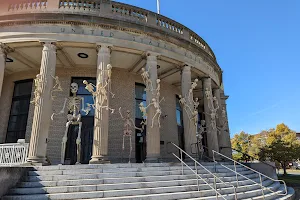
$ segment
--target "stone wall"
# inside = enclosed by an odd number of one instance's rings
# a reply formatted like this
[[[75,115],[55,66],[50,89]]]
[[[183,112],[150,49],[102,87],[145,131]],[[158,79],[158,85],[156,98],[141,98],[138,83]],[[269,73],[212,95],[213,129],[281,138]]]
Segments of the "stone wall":
[[[0,167],[0,186],[1,184],[0,191],[0,198],[6,194],[9,190],[10,189],[16,186],[16,185],[24,174],[28,171],[29,168],[23,167]]]
[[[126,110],[130,111],[134,120],[135,116],[135,83],[142,83],[142,79],[139,75],[133,74],[119,68],[114,68],[112,75],[112,92],[115,93],[115,98],[110,98],[110,106],[115,109],[114,113],[110,114],[109,127],[109,143],[108,150],[110,159],[115,161],[120,160],[122,151],[123,133],[123,126],[124,122],[120,116],[119,109],[121,106],[123,115],[125,114]],[[173,155],[167,154],[167,143],[171,141],[178,145],[178,138],[176,118],[176,94],[180,93],[179,89],[161,81],[161,97],[165,98],[161,105],[163,113],[161,120],[161,141],[164,141],[161,145],[161,158],[169,158]],[[38,69],[26,72],[18,73],[5,77],[3,88],[3,94],[0,100],[0,142],[4,144],[11,105],[12,96],[14,85],[14,81],[28,79],[33,79],[38,72]],[[56,73],[60,79],[63,92],[57,92],[53,94],[57,97],[53,103],[53,111],[57,114],[62,108],[65,100],[69,95],[69,90],[72,77],[96,77],[96,68],[91,68],[69,69],[57,68]],[[56,164],[60,161],[61,141],[65,130],[66,118],[67,113],[59,115],[55,115],[54,120],[51,125],[49,134],[47,150],[47,157],[52,164]],[[30,104],[25,140],[29,144],[34,110],[34,105]],[[129,154],[129,139],[126,137],[124,156],[125,159]],[[132,155],[132,162],[135,162],[135,137],[133,134],[132,139],[133,150]],[[131,131],[135,132],[133,126]]]

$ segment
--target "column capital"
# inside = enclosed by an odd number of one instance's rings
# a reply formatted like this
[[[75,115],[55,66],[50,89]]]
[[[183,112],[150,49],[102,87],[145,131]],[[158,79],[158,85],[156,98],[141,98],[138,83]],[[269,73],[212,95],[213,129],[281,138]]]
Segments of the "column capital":
[[[50,40],[43,40],[39,42],[43,45],[43,51],[56,51],[56,41]]]
[[[112,49],[113,45],[108,43],[96,43],[96,51],[99,53],[97,54],[102,53],[106,53],[110,54]]]
[[[15,50],[4,43],[1,43],[0,41],[0,55],[4,55],[5,56],[9,53],[14,51]]]
[[[156,60],[159,55],[160,57],[160,54],[155,52],[149,51],[146,52],[147,59],[148,59],[152,60],[155,56]]]
[[[183,73],[187,72],[190,73],[191,71],[192,66],[188,64],[184,64],[182,67],[182,71]]]

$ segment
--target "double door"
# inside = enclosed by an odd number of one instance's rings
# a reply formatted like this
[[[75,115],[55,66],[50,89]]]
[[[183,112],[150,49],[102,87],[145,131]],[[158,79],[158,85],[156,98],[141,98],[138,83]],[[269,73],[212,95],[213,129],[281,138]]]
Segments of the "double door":
[[[92,153],[93,139],[94,121],[94,117],[90,116],[85,116],[81,118],[82,125],[81,136],[81,158],[80,162],[83,164],[88,164],[90,159],[91,159]],[[76,140],[78,136],[79,126],[77,125],[71,125],[69,128],[68,134],[68,138],[66,148],[65,164],[75,164],[77,160],[77,149]]]

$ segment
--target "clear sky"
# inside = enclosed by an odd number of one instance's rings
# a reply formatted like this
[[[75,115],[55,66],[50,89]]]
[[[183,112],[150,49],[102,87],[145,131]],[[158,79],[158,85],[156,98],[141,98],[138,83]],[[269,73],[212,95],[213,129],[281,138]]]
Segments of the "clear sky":
[[[227,102],[228,115],[231,135],[243,131],[253,134],[274,127],[279,123],[285,122],[293,130],[300,132],[300,17],[300,0],[186,0],[161,0],[161,14],[177,21],[192,29],[202,37],[210,46],[216,55],[218,63],[224,72],[224,81],[225,93],[230,96]],[[118,1],[144,8],[149,10],[156,11],[156,0],[118,0]]]

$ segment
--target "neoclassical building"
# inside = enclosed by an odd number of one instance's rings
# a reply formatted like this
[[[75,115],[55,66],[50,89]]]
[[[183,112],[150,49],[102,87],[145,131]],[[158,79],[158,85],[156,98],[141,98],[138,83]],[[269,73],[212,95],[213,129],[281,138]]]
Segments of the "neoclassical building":
[[[74,164],[78,158],[81,163],[95,163],[118,162],[129,157],[131,151],[131,162],[155,162],[170,158],[168,142],[173,142],[191,154],[195,153],[195,142],[201,143],[207,156],[214,150],[230,156],[231,151],[226,109],[226,96],[223,89],[222,71],[211,48],[200,36],[180,23],[166,17],[141,8],[108,0],[38,0],[33,2],[1,1],[0,8],[0,143],[16,143],[18,139],[24,139],[29,145],[28,162],[59,164],[63,156],[63,162]],[[75,103],[77,111],[73,114]],[[80,114],[81,118],[75,118]]]

